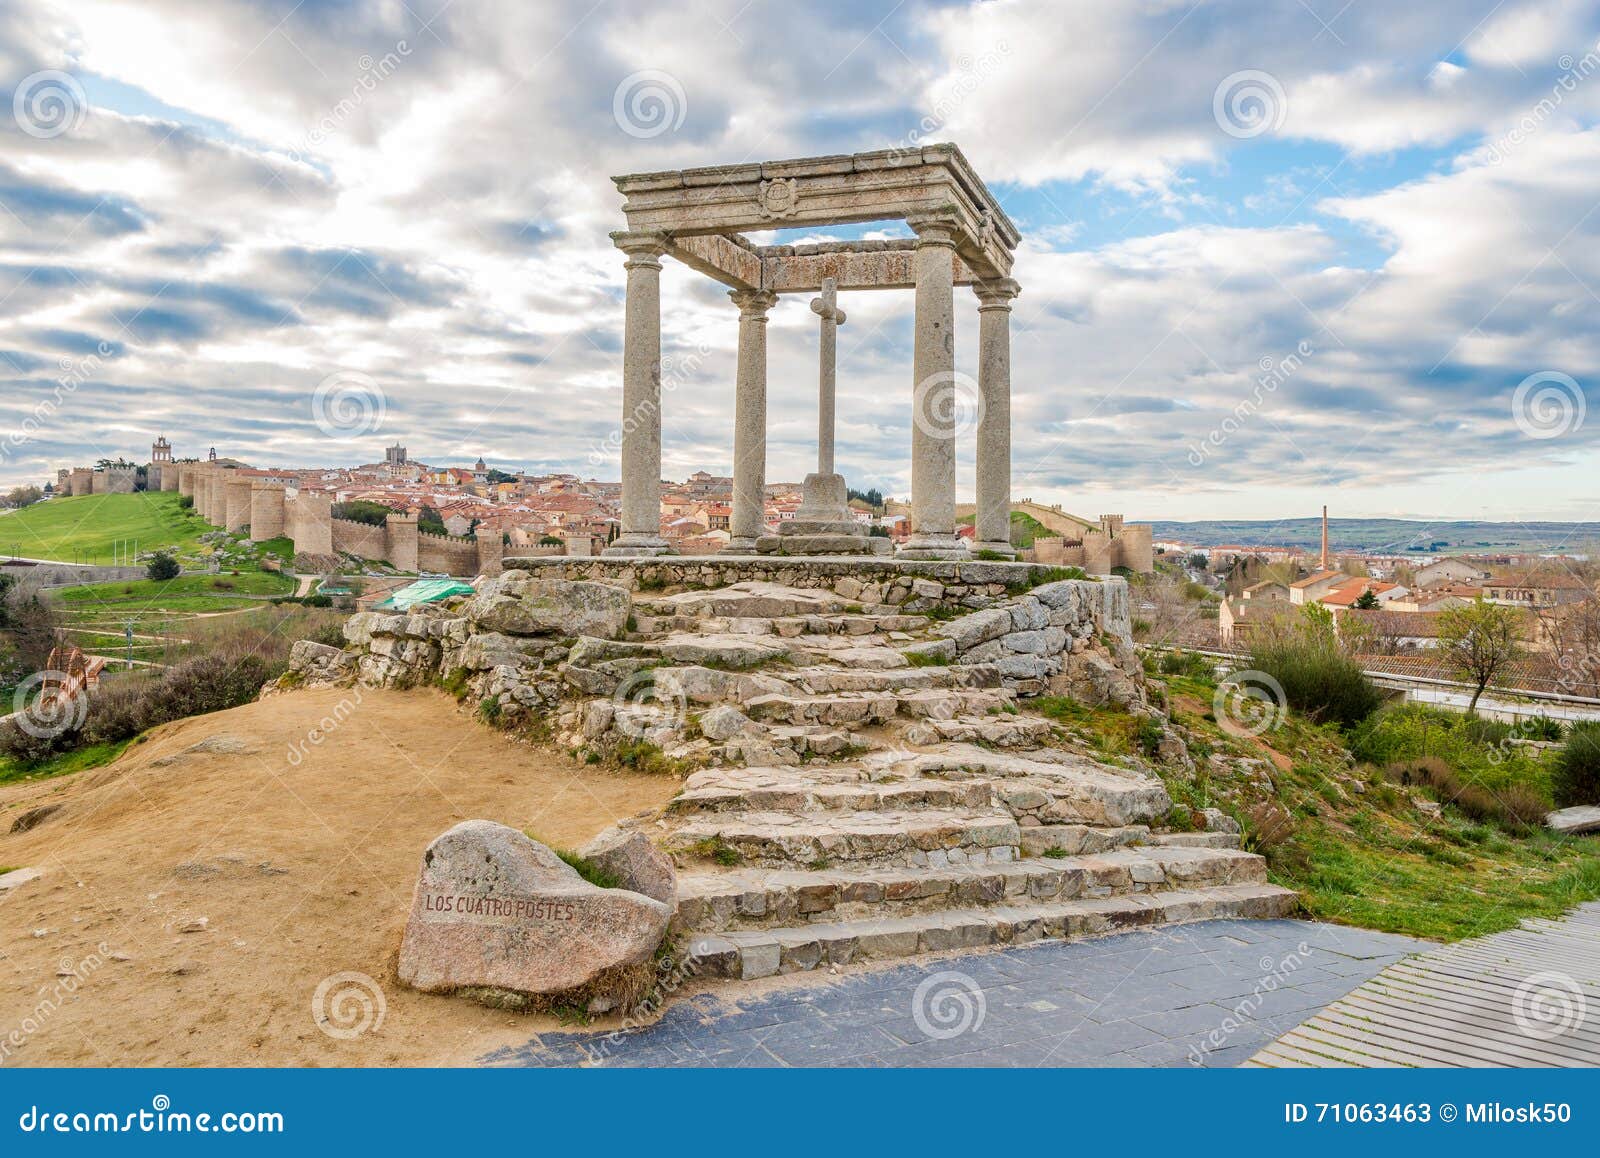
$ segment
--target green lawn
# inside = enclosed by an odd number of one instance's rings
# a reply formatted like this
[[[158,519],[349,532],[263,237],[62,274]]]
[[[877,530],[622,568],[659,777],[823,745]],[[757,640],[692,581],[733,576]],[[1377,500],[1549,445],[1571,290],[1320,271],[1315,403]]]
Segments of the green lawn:
[[[54,499],[0,515],[0,552],[38,559],[109,564],[113,561],[113,544],[133,540],[140,552],[165,548],[191,552],[201,550],[196,540],[200,534],[217,529],[189,510],[181,509],[177,492],[143,492],[132,494],[98,495]]]
[[[186,574],[171,580],[143,580],[82,585],[57,590],[56,596],[65,604],[102,603],[130,603],[154,607],[173,607],[190,597],[203,596],[215,602],[230,596],[272,597],[292,594],[297,584],[292,577],[270,572],[242,572],[238,574]],[[223,604],[224,608],[239,605],[236,599]]]

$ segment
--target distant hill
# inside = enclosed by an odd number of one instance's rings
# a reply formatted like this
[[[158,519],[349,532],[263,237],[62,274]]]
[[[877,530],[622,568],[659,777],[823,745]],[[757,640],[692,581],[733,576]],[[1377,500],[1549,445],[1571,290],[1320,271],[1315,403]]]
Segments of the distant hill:
[[[1558,552],[1600,554],[1600,522],[1496,522],[1467,520],[1435,522],[1397,519],[1329,519],[1330,548],[1336,552],[1446,554],[1513,552]],[[1229,544],[1297,546],[1311,551],[1320,548],[1321,521],[1316,517],[1285,520],[1151,521],[1156,540],[1176,539],[1202,546]]]

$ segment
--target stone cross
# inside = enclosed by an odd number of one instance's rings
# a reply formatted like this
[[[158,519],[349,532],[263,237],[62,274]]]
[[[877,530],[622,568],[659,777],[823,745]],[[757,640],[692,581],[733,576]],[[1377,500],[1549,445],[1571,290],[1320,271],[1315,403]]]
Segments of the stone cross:
[[[845,323],[847,314],[836,305],[836,280],[832,277],[824,277],[821,284],[821,296],[812,300],[809,307],[821,318],[820,337],[818,474],[829,475],[834,473],[835,399],[836,389],[836,328]]]

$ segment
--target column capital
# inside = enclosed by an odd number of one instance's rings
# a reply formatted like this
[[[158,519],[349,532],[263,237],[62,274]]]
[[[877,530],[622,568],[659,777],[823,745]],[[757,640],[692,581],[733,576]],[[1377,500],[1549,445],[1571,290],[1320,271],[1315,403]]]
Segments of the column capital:
[[[611,241],[628,256],[627,266],[632,267],[635,263],[661,268],[659,259],[666,251],[666,239],[664,234],[644,231],[618,231],[610,233]]]
[[[931,212],[907,216],[906,223],[917,235],[916,248],[927,246],[941,246],[954,248],[960,232],[960,224],[953,212]]]
[[[992,309],[1010,309],[1012,300],[1020,293],[1020,285],[1014,279],[1008,278],[992,279],[973,282],[973,289],[980,302],[980,311]]]
[[[743,319],[766,321],[768,312],[778,302],[778,295],[769,291],[757,290],[730,290],[728,295],[739,310]]]

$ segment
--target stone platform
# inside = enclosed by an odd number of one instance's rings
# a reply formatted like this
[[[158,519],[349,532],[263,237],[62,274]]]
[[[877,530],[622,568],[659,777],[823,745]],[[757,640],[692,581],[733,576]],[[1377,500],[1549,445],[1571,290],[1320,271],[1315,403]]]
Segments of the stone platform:
[[[628,588],[721,587],[743,582],[769,582],[802,589],[834,588],[842,579],[853,579],[865,586],[902,580],[926,579],[949,588],[998,588],[991,594],[1001,594],[1007,589],[1019,589],[1059,577],[1061,569],[1049,565],[1019,562],[966,560],[912,560],[896,557],[860,556],[799,556],[673,555],[646,557],[576,557],[566,556],[512,557],[502,560],[505,570],[526,570],[542,578],[620,583]]]

